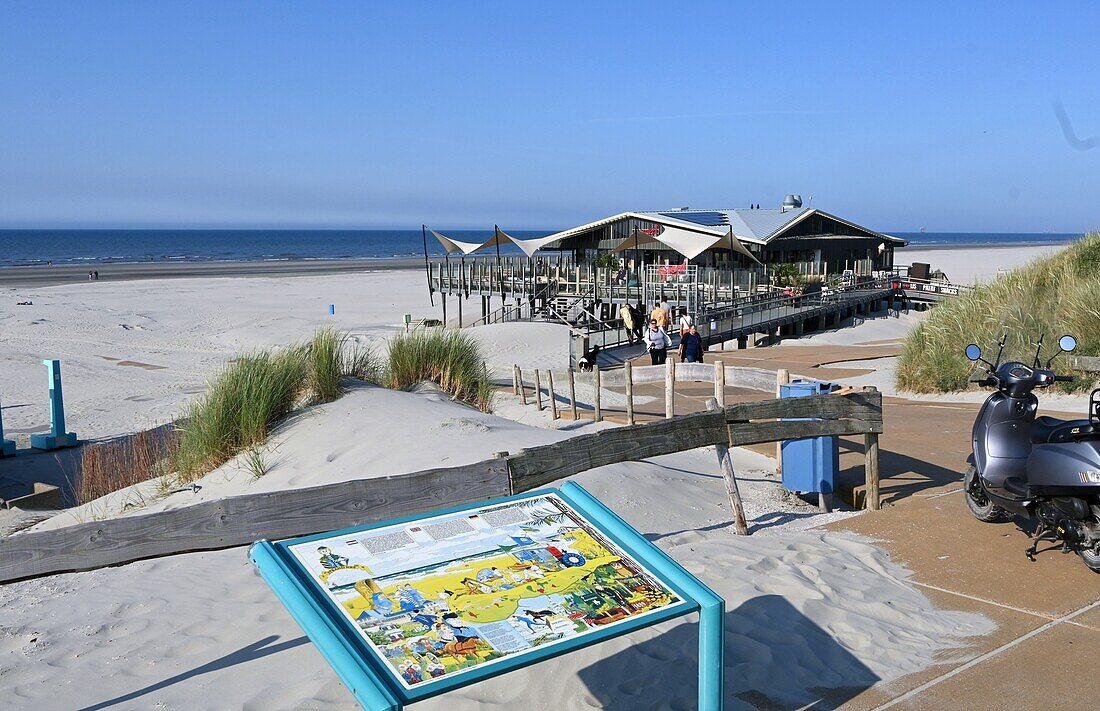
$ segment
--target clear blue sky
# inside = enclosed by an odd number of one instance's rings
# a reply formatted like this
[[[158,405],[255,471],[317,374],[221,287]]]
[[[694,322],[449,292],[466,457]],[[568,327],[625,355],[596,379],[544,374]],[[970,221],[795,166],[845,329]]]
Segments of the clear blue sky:
[[[884,231],[1078,231],[1100,227],[1100,8],[1088,3],[893,4],[889,3],[718,3],[712,6],[623,3],[486,3],[74,2],[2,2],[0,14],[0,226],[179,226],[460,227],[561,228],[632,208],[775,206],[790,191],[813,197],[813,205]],[[1056,102],[1062,106],[1072,132],[1059,121]]]

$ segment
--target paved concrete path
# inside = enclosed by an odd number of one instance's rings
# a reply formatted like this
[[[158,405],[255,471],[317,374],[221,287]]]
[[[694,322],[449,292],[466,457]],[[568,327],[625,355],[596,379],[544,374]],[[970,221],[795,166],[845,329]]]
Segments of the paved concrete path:
[[[1094,656],[1100,648],[1100,576],[1087,570],[1076,555],[1065,555],[1048,545],[1033,563],[1023,555],[1030,540],[1023,520],[988,525],[975,520],[965,506],[961,486],[977,404],[921,402],[884,398],[885,433],[880,438],[883,509],[825,527],[864,535],[876,541],[913,572],[912,581],[942,608],[978,612],[996,621],[998,630],[918,674],[864,689],[824,690],[821,705],[812,708],[877,709],[908,709],[1099,708],[1100,677]],[[792,346],[709,353],[705,359],[808,375],[820,364],[896,355],[897,345],[882,344],[873,346]],[[702,411],[713,392],[711,384],[677,384],[676,414]],[[862,439],[841,440],[841,478],[863,480]],[[656,398],[635,411],[640,421],[664,417],[663,384],[636,386],[635,393]],[[766,399],[770,394],[729,388],[727,402]],[[604,408],[607,418],[624,422],[624,412]],[[829,368],[829,378],[844,377],[845,369]],[[775,445],[759,445],[757,450],[774,456]]]

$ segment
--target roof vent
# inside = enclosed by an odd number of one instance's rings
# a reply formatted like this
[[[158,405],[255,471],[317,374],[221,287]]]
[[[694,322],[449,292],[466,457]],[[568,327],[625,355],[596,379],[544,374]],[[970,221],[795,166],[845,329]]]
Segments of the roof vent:
[[[785,209],[796,209],[802,207],[803,203],[802,199],[800,195],[789,194],[784,197],[782,207]]]

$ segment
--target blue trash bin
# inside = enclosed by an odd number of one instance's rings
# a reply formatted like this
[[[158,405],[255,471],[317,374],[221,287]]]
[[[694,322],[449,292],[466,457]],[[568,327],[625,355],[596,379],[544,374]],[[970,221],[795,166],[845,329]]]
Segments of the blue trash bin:
[[[800,493],[816,493],[828,496],[833,493],[839,467],[838,441],[835,435],[794,440],[784,440],[781,445],[782,459],[782,485],[790,491]],[[832,392],[840,387],[829,382],[796,380],[780,386],[780,398],[805,397]]]

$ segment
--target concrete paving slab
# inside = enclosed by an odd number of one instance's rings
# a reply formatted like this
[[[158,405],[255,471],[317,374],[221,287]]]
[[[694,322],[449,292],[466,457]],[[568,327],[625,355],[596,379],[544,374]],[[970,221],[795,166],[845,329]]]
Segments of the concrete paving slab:
[[[984,637],[972,639],[966,647],[943,653],[937,663],[922,671],[888,682],[881,682],[857,695],[841,707],[847,711],[870,711],[942,675],[950,670],[968,662],[1046,624],[1049,620],[1042,617],[997,606],[941,591],[923,588],[922,592],[939,608],[979,613],[993,620],[997,625],[996,631]]]
[[[978,711],[1010,708],[1019,709],[1097,709],[1100,686],[1096,679],[1095,654],[1100,645],[1100,632],[1064,623],[1058,625],[954,675],[906,700],[890,707],[899,711],[927,711],[954,708]]]

